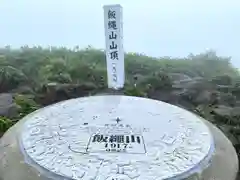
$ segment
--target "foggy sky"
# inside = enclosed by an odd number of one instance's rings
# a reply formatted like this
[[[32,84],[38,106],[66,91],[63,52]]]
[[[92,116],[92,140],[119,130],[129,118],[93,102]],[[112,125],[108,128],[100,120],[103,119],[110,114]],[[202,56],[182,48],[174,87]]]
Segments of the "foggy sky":
[[[216,50],[219,55],[232,56],[232,61],[234,65],[240,68],[240,51],[238,51],[240,44],[240,1],[234,0],[166,0],[164,1],[158,0],[77,0],[0,0],[0,15],[1,19],[0,24],[0,46],[10,45],[16,47],[26,44],[31,45],[39,45],[46,46],[51,45],[72,47],[78,45],[83,48],[89,45],[98,48],[105,48],[104,39],[103,14],[103,10],[102,6],[106,4],[120,4],[123,6],[124,30],[124,47],[125,51],[144,53],[151,56],[166,56],[181,57],[186,56],[190,53],[198,53],[203,52],[208,49]]]

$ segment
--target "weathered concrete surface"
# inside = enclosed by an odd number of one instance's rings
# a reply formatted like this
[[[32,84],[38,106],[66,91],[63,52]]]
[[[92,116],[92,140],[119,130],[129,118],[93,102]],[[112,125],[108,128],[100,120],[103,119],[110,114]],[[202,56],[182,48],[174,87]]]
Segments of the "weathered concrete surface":
[[[19,135],[19,131],[24,121],[22,121],[17,123],[17,124],[7,131],[0,141],[0,180],[47,180],[49,179],[43,176],[36,170],[25,163],[17,141],[17,136]],[[208,126],[213,134],[216,146],[216,150],[215,155],[212,160],[212,164],[200,175],[199,180],[235,180],[238,169],[238,161],[236,153],[231,143],[220,130],[205,120],[205,122]],[[192,178],[189,178],[189,180],[196,180],[196,176]]]
[[[224,134],[215,126],[209,122],[205,120],[204,121],[210,129],[213,135],[215,143],[216,149],[214,157],[213,157],[211,165],[202,173],[202,176],[203,180],[235,180],[239,168],[238,159],[236,152],[232,144]]]
[[[55,174],[72,179],[80,180],[99,179],[114,179],[129,180],[130,176],[132,180],[163,179],[176,180],[183,179],[197,172],[201,169],[205,168],[212,156],[213,146],[213,140],[210,132],[206,125],[196,116],[182,109],[163,102],[149,99],[130,96],[109,95],[107,96],[93,96],[68,100],[42,109],[35,113],[26,117],[28,120],[24,126],[21,136],[21,145],[26,149],[25,153],[36,163],[41,167]]]
[[[23,123],[23,121],[20,121],[6,132],[0,141],[0,180],[43,180],[38,172],[33,168],[29,166],[24,162],[24,158],[20,150],[19,145],[17,139],[18,134],[19,136],[19,130],[20,130]]]

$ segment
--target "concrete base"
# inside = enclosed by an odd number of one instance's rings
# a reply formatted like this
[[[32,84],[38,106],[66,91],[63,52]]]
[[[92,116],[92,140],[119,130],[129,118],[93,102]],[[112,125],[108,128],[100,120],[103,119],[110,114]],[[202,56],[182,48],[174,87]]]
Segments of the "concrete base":
[[[216,149],[211,165],[202,173],[202,179],[205,180],[235,180],[237,175],[239,166],[238,161],[238,157],[236,152],[232,144],[224,134],[215,126],[209,122],[205,120],[204,121],[206,124],[210,129],[213,135],[215,143]]]
[[[19,135],[19,131],[24,121],[21,121],[8,130],[0,140],[0,180],[50,180],[43,175],[45,174],[41,174],[37,170],[25,163],[24,158],[20,150],[19,145],[17,141],[17,136]],[[216,148],[215,154],[213,158],[210,166],[205,170],[197,177],[189,177],[188,180],[231,180],[235,180],[238,170],[238,158],[234,148],[231,143],[226,137],[220,130],[210,123],[204,120],[207,125],[210,129],[213,134],[215,142]]]

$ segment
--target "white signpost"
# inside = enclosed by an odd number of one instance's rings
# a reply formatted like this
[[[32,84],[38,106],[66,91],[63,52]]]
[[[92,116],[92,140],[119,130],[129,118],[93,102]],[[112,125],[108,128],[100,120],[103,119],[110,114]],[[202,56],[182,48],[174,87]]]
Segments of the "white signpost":
[[[106,5],[108,6],[104,6],[104,24],[105,30],[106,52],[107,70],[108,84],[108,88],[114,89],[116,90],[120,89],[124,87],[125,78],[124,67],[124,59],[123,38],[123,33],[122,12],[122,7],[119,5]]]

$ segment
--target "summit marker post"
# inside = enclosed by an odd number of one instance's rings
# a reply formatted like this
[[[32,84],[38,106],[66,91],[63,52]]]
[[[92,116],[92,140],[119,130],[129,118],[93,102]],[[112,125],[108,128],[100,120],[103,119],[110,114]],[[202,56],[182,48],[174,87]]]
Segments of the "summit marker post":
[[[121,5],[116,4],[118,5],[106,5],[103,7],[104,11],[104,19],[105,37],[106,51],[105,49],[106,56],[107,68],[108,88],[111,89],[118,90],[124,87],[125,80],[124,63],[124,59],[123,38],[123,22],[122,9]]]

